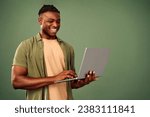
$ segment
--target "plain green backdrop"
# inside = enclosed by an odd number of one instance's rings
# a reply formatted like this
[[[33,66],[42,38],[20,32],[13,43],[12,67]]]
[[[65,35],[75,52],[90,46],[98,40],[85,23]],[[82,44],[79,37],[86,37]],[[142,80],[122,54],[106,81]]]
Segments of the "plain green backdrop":
[[[61,28],[58,34],[59,37],[69,43],[74,47],[75,51],[75,59],[76,70],[78,71],[84,49],[86,47],[90,47],[109,48],[111,52],[110,53],[109,60],[104,72],[104,76],[95,82],[82,88],[73,90],[74,98],[77,99],[87,99],[98,100],[107,99],[111,100],[118,99],[116,100],[123,99],[127,100],[130,99],[144,99],[150,99],[150,30],[150,0],[1,0],[0,5],[0,99],[25,99],[25,91],[21,90],[14,90],[11,85],[11,81],[10,77],[11,71],[11,66],[14,54],[17,47],[20,42],[25,39],[32,36],[37,34],[40,29],[37,20],[38,14],[37,16],[38,11],[43,4],[54,4],[61,12]]]

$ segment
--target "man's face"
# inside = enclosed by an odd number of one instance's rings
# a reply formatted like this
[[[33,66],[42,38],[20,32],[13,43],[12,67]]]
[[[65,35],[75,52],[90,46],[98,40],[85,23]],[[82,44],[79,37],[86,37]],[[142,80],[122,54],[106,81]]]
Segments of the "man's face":
[[[39,18],[39,22],[41,26],[42,33],[48,37],[55,37],[57,32],[58,32],[58,31],[60,27],[60,14],[56,12],[46,12],[42,14],[41,14]]]

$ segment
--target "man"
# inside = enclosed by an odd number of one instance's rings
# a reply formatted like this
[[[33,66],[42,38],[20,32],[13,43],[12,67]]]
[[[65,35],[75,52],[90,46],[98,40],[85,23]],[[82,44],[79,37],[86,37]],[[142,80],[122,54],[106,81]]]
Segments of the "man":
[[[28,99],[41,100],[62,100],[73,99],[72,94],[72,89],[81,87],[95,80],[95,72],[91,71],[85,75],[85,80],[81,80],[68,82],[59,83],[55,83],[56,81],[65,79],[66,78],[72,78],[76,77],[76,75],[74,67],[74,51],[71,45],[70,45],[57,37],[57,33],[60,27],[60,12],[55,6],[51,5],[43,5],[43,6],[39,11],[38,16],[39,14],[38,21],[39,23],[41,28],[40,32],[35,36],[23,41],[18,47],[15,54],[12,67],[12,84],[15,89],[23,89],[27,90],[26,93],[26,98]]]

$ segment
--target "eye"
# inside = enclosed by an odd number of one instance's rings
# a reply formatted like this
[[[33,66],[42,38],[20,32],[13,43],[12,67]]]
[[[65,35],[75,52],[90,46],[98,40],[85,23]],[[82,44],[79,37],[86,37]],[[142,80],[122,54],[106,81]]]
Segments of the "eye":
[[[59,24],[60,23],[60,19],[54,20],[56,19],[49,19],[45,22],[51,23],[55,22]]]
[[[46,21],[49,23],[53,23],[55,21],[51,19]]]
[[[59,19],[55,21],[58,23],[60,23],[60,19]]]

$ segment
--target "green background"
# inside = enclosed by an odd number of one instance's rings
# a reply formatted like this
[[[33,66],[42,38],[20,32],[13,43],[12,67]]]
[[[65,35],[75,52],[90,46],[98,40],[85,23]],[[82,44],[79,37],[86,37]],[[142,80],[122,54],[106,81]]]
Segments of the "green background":
[[[118,99],[116,100],[123,99],[135,99],[133,100],[140,99],[150,99],[150,30],[150,0],[5,0],[1,0],[0,5],[0,74],[0,99],[25,99],[25,91],[21,90],[14,90],[11,85],[10,73],[11,69],[12,60],[16,49],[18,45],[21,41],[38,33],[40,29],[37,20],[37,13],[39,9],[44,4],[54,4],[61,12],[61,22],[62,20],[61,28],[58,34],[59,37],[68,42],[74,47],[76,56],[75,57],[76,70],[78,71],[84,49],[86,47],[90,47],[109,48],[111,50],[108,63],[105,69],[104,76],[95,82],[82,88],[73,90],[74,98],[77,99],[91,99],[95,100],[108,99]]]

